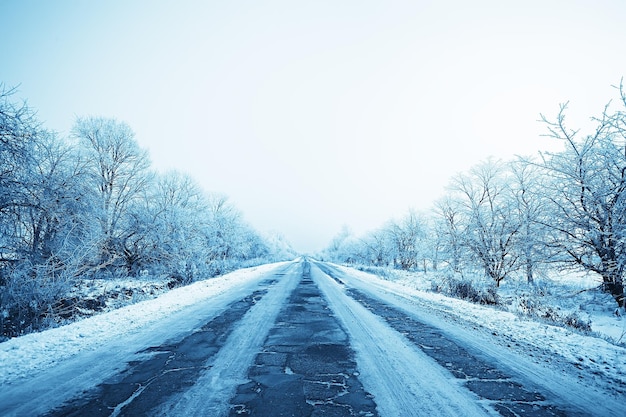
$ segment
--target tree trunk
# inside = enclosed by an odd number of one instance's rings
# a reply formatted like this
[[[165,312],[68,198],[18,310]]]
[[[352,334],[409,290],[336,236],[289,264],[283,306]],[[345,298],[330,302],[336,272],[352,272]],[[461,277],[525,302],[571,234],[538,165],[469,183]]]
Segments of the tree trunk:
[[[529,260],[527,260],[526,265],[526,271],[527,283],[531,285],[534,285],[534,281],[533,268],[532,262]]]
[[[603,287],[604,291],[609,292],[613,296],[617,303],[619,307],[625,307],[625,301],[624,286],[622,281],[613,282],[604,280]]]
[[[614,249],[607,252],[611,256],[606,256],[604,252],[605,257],[602,261],[602,265],[604,270],[602,274],[604,291],[610,293],[616,301],[619,307],[624,307],[625,303],[624,292],[623,277],[617,262]]]

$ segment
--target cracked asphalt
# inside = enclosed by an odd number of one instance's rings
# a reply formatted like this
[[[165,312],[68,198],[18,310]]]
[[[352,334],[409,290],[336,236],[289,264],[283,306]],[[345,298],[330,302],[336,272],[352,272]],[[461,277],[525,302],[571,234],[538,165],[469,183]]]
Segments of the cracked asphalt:
[[[513,376],[498,368],[480,356],[480,352],[472,352],[444,335],[440,330],[409,317],[403,312],[366,295],[358,290],[350,289],[347,293],[371,311],[380,316],[393,328],[404,335],[439,364],[447,369],[471,391],[491,406],[496,411],[503,416],[534,416],[539,417],[572,416],[573,411],[567,411],[547,401],[546,397],[536,388],[515,380]]]
[[[365,391],[358,377],[357,365],[347,335],[330,310],[319,290],[310,277],[310,265],[306,263],[301,281],[285,305],[248,374],[249,382],[238,387],[236,396],[232,400],[231,416],[249,415],[254,416],[377,416],[376,407],[371,395]]]
[[[148,415],[169,397],[179,394],[194,385],[200,374],[211,366],[211,359],[223,346],[228,336],[241,318],[267,291],[257,290],[249,296],[228,306],[225,311],[183,339],[147,349],[138,353],[147,359],[130,362],[123,372],[99,385],[95,389],[85,393],[83,397],[74,400],[68,404],[49,413],[48,417],[73,417],[88,416],[92,417],[121,415],[130,416]]]

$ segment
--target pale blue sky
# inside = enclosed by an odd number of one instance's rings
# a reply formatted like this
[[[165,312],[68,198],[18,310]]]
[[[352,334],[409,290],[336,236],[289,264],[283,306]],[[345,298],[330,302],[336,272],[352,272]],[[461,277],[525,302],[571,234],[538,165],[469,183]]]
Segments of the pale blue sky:
[[[615,94],[612,88],[626,73],[626,3],[622,1],[264,1],[25,1],[0,2],[1,81],[10,86],[21,84],[19,96],[28,100],[48,127],[67,135],[76,115],[99,115],[126,121],[133,128],[141,145],[149,150],[155,167],[162,170],[173,168],[191,174],[206,190],[226,193],[258,231],[279,231],[301,251],[321,249],[345,224],[360,234],[412,209],[427,209],[442,193],[450,177],[492,155],[504,158],[554,147],[537,122],[539,112],[554,116],[561,102],[571,100],[569,118],[574,124],[598,113]]]

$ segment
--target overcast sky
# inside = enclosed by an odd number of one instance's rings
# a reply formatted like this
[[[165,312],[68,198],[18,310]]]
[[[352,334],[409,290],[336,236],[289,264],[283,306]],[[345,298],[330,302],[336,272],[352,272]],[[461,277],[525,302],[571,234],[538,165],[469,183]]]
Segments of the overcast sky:
[[[426,210],[441,196],[451,176],[491,156],[505,159],[555,147],[538,121],[539,113],[554,117],[560,103],[570,100],[569,123],[582,125],[617,94],[611,85],[618,84],[626,72],[626,1],[581,1],[416,1],[294,1],[43,1],[0,1],[0,81],[9,87],[20,84],[18,97],[28,100],[46,126],[67,136],[76,116],[90,115],[112,117],[129,123],[139,143],[149,150],[155,169],[177,169],[194,177],[205,190],[227,194],[256,230],[279,232],[301,252],[322,249],[345,224],[359,235],[411,210]]]

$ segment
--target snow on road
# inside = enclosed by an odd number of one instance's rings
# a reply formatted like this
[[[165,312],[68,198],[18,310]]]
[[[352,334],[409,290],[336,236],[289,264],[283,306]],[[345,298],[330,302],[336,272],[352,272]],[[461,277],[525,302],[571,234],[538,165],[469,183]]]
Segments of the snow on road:
[[[220,416],[228,414],[230,405],[229,400],[234,394],[237,386],[246,382],[246,373],[261,348],[268,333],[275,321],[281,308],[300,280],[302,273],[301,265],[293,265],[282,279],[269,288],[268,293],[247,312],[212,362],[210,369],[198,379],[195,385],[169,404],[165,404],[157,415],[168,416],[179,416],[202,415]]]
[[[357,289],[397,307],[418,320],[443,330],[451,337],[484,353],[514,373],[528,379],[571,404],[594,415],[619,415],[626,406],[626,349],[595,336],[582,334],[563,328],[531,320],[524,320],[514,314],[456,299],[418,290],[349,268],[333,265],[340,278],[346,285]]]
[[[311,276],[326,297],[332,310],[339,318],[349,334],[356,353],[356,359],[361,373],[359,377],[365,388],[374,395],[374,401],[381,416],[421,416],[425,415],[440,416],[483,416],[491,414],[477,404],[477,398],[464,388],[429,357],[385,323],[378,317],[343,292],[343,288],[314,265],[311,270]]]
[[[150,346],[157,346],[166,340],[190,332],[225,309],[228,304],[253,292],[255,287],[270,274],[281,268],[287,268],[290,264],[280,263],[245,269],[173,290],[157,298],[99,315],[65,326],[16,338],[0,344],[0,400],[1,410],[14,410],[10,415],[37,415],[77,395],[122,370],[128,361],[138,359],[137,352]]]

